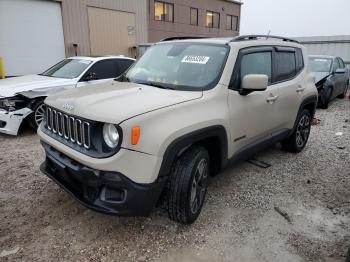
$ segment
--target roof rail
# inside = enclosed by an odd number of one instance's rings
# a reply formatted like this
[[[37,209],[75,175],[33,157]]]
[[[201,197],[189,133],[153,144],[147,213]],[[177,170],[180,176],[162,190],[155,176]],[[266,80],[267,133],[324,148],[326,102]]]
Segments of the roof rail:
[[[160,42],[170,41],[177,40],[195,39],[201,39],[208,38],[210,37],[200,36],[177,36],[175,37],[168,37],[160,40]]]
[[[265,38],[266,39],[278,39],[283,41],[290,42],[298,43],[300,42],[294,39],[279,36],[269,35],[241,35],[243,36],[234,37],[230,42],[242,41],[251,40],[256,40]]]

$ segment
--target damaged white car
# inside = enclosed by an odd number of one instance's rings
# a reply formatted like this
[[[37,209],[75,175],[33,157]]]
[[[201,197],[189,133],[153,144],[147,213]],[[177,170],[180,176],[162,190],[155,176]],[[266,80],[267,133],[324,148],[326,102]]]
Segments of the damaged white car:
[[[67,89],[84,86],[88,86],[115,78],[122,74],[132,65],[135,60],[124,56],[109,56],[107,57],[74,57],[68,58],[60,62],[41,74],[9,78],[0,81],[0,132],[11,135],[17,135],[21,125],[25,120],[29,122],[30,126],[36,130],[43,118],[44,114],[44,106],[43,101],[49,95],[56,92]]]

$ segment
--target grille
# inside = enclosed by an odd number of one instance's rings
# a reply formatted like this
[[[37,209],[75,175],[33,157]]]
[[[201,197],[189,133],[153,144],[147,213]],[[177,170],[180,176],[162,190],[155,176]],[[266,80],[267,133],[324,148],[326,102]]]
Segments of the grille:
[[[68,141],[69,141],[87,149],[90,149],[91,143],[90,129],[91,129],[89,122],[80,119],[56,110],[50,107],[46,107],[46,123],[45,127],[52,133],[61,137]]]

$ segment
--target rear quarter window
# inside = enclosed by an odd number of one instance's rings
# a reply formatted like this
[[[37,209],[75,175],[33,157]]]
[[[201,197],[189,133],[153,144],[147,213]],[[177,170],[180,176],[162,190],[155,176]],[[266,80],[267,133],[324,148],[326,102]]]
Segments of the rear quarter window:
[[[304,62],[302,50],[298,48],[297,50],[296,48],[296,67],[297,73],[301,72],[303,70],[304,66]]]

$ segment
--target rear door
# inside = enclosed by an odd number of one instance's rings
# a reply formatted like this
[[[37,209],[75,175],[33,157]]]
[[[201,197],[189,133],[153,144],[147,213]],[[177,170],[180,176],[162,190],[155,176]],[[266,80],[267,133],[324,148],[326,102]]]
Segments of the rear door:
[[[301,100],[306,87],[305,79],[300,73],[304,67],[302,52],[300,49],[292,47],[275,47],[273,70],[273,82],[278,96],[272,116],[278,125],[274,131],[280,131],[291,128],[294,124]]]

